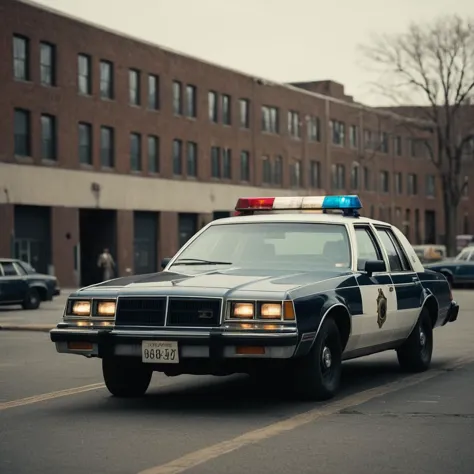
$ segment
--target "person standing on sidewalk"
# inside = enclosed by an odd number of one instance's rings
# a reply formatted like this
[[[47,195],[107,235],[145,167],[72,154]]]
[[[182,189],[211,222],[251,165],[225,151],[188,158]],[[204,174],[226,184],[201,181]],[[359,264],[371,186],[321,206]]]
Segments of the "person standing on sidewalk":
[[[113,258],[110,253],[108,248],[104,248],[103,253],[99,257],[97,263],[98,267],[102,269],[102,275],[103,281],[111,280],[114,276],[115,263]]]

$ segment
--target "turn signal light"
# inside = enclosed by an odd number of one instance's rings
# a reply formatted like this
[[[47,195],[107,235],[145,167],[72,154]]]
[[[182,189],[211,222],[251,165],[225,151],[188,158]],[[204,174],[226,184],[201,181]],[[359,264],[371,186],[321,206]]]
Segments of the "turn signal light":
[[[72,350],[85,350],[85,351],[94,349],[93,348],[93,344],[92,343],[84,342],[68,342],[68,348]]]
[[[261,355],[265,354],[265,347],[261,347],[257,346],[256,347],[248,346],[238,346],[240,347],[236,347],[236,354],[245,355]]]
[[[283,307],[284,309],[284,320],[295,320],[295,312],[294,308],[293,303],[292,301],[284,301]]]

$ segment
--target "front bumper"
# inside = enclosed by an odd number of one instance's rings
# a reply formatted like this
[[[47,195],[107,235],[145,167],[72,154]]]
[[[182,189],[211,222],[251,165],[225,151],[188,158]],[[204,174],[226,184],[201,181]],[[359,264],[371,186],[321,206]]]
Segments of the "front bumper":
[[[294,356],[298,343],[298,333],[296,329],[291,329],[276,331],[230,331],[223,328],[215,328],[208,330],[191,331],[169,330],[154,330],[94,329],[79,329],[63,327],[60,323],[57,328],[50,331],[51,340],[56,344],[56,348],[59,353],[68,353],[101,358],[115,356],[142,357],[142,341],[177,341],[180,361],[188,359],[206,359],[214,361],[242,358],[275,359],[288,359]],[[236,351],[238,347],[265,348],[259,353],[243,353]],[[92,344],[92,348],[78,348],[77,343],[87,343]]]

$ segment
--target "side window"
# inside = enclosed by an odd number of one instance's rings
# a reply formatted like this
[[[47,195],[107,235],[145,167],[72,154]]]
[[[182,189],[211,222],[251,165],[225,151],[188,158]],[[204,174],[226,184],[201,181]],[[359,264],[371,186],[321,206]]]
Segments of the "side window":
[[[17,274],[21,276],[26,275],[26,272],[22,266],[17,263],[15,263],[13,264],[16,270]]]
[[[382,260],[383,258],[379,248],[373,238],[369,228],[365,227],[355,227],[355,233],[357,244],[358,249],[357,260],[357,270],[364,270],[365,262],[371,260]]]
[[[395,272],[400,271],[410,271],[412,270],[408,260],[401,246],[395,237],[390,229],[382,228],[377,228],[377,232],[387,252],[391,271]]]
[[[461,252],[456,259],[456,260],[467,261],[468,259],[468,252],[466,251],[462,252]]]
[[[3,266],[3,270],[4,276],[18,276],[17,272],[12,262],[5,262],[1,265]]]
[[[469,258],[469,261],[474,262],[474,251],[472,251]]]

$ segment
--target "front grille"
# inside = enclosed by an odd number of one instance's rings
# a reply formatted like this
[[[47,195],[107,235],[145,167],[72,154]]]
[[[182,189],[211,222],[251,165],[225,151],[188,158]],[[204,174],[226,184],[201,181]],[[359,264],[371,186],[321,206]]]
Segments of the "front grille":
[[[118,299],[118,304],[115,324],[119,326],[163,326],[165,321],[166,297],[156,298],[122,297]]]
[[[220,323],[221,299],[217,299],[195,298],[197,299],[187,298],[170,298],[169,303],[167,322],[167,326],[209,327],[218,326]]]

